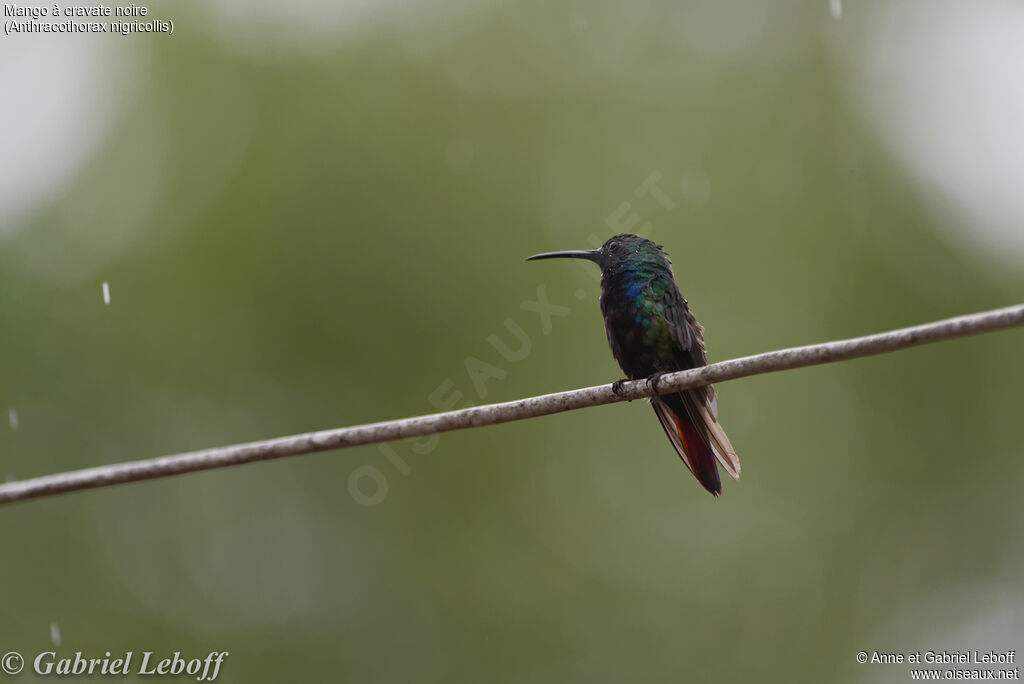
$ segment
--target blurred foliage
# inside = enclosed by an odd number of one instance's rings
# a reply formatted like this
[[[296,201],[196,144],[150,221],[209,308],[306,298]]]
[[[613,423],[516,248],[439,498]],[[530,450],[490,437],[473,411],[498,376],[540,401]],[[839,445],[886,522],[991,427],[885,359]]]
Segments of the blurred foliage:
[[[14,478],[435,410],[429,397],[445,382],[467,402],[504,400],[617,379],[598,311],[596,277],[571,263],[522,263],[531,252],[583,247],[614,232],[608,222],[625,202],[673,257],[680,286],[705,326],[712,360],[865,333],[1017,302],[1023,274],[994,267],[946,240],[933,213],[849,106],[828,41],[832,21],[821,5],[784,3],[741,49],[713,49],[733,34],[714,5],[649,4],[636,16],[610,3],[553,7],[537,2],[480,6],[459,29],[437,20],[412,33],[384,19],[318,50],[245,50],[207,26],[203,15],[175,5],[176,35],[131,43],[138,68],[108,136],[75,177],[33,212],[0,251],[0,407],[18,411],[18,429],[0,429],[0,473]],[[895,674],[855,663],[856,651],[1010,647],[1022,638],[1021,454],[1022,332],[1014,331],[944,343],[887,356],[736,381],[719,387],[721,417],[744,464],[744,479],[713,501],[676,460],[649,408],[637,402],[443,436],[428,454],[423,442],[392,445],[409,474],[371,447],[88,492],[2,508],[6,599],[0,605],[0,650],[45,651],[51,621],[60,625],[64,651],[230,652],[221,681],[879,681]],[[378,506],[363,506],[350,494],[350,476],[360,465],[378,469],[388,486]],[[506,362],[486,340],[491,333],[516,346],[505,320],[512,319],[531,339],[525,360]],[[539,316],[521,307],[539,288],[570,311],[544,334]],[[482,396],[466,372],[467,356],[501,368]],[[654,172],[674,208],[634,192]]]

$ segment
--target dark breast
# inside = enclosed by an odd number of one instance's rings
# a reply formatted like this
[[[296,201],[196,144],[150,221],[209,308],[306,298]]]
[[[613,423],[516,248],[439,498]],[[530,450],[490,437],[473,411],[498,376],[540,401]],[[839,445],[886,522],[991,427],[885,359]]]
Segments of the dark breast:
[[[613,281],[604,283],[600,303],[605,322],[606,334],[613,355],[628,378],[635,379],[648,377],[657,371],[656,348],[648,342],[646,329],[643,324],[642,313],[637,308],[635,295],[631,295],[627,288]]]

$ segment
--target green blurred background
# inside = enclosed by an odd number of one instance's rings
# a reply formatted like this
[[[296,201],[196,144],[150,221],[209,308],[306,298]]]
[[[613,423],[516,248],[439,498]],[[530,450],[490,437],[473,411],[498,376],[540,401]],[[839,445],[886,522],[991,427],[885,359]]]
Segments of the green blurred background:
[[[175,19],[173,36],[0,37],[3,189],[0,193],[0,476],[8,479],[433,411],[437,404],[499,401],[615,380],[620,374],[606,346],[593,273],[574,263],[523,263],[529,253],[592,246],[632,220],[671,253],[680,287],[705,326],[711,360],[862,334],[1022,301],[1021,84],[1010,72],[1024,45],[1024,20],[1011,3],[641,2],[238,3],[153,3],[150,15]],[[230,651],[220,682],[908,681],[906,666],[858,665],[858,650],[1011,649],[1024,644],[1024,590],[1021,330],[931,345],[891,355],[721,384],[720,416],[743,462],[743,479],[712,500],[684,469],[643,401],[379,447],[359,448],[3,506],[0,651],[43,652],[73,653]],[[546,333],[531,306],[539,290],[563,310]],[[520,354],[508,361],[487,338],[493,335]],[[669,201],[636,190],[653,177]],[[493,377],[475,384],[468,370],[483,363]]]

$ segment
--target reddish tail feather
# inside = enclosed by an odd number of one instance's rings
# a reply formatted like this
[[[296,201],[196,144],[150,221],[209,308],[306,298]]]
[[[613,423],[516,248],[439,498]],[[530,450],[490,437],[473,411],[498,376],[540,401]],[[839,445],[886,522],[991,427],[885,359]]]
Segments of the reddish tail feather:
[[[705,489],[717,496],[721,493],[722,488],[715,455],[706,440],[688,416],[681,416],[677,414],[674,416],[686,453],[691,457],[693,473]]]
[[[693,421],[683,402],[692,401],[692,397],[675,394],[664,395],[652,402],[655,410],[667,435],[684,463],[704,488],[717,497],[722,491],[716,457],[708,440],[700,429]]]

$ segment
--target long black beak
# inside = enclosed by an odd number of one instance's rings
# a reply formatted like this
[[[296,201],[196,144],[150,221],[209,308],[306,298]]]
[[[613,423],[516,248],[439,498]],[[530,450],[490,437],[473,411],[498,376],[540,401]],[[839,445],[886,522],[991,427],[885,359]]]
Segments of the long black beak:
[[[591,250],[577,250],[561,251],[537,254],[526,258],[527,261],[534,260],[554,258],[577,258],[590,260],[596,263],[600,259],[601,248]]]

